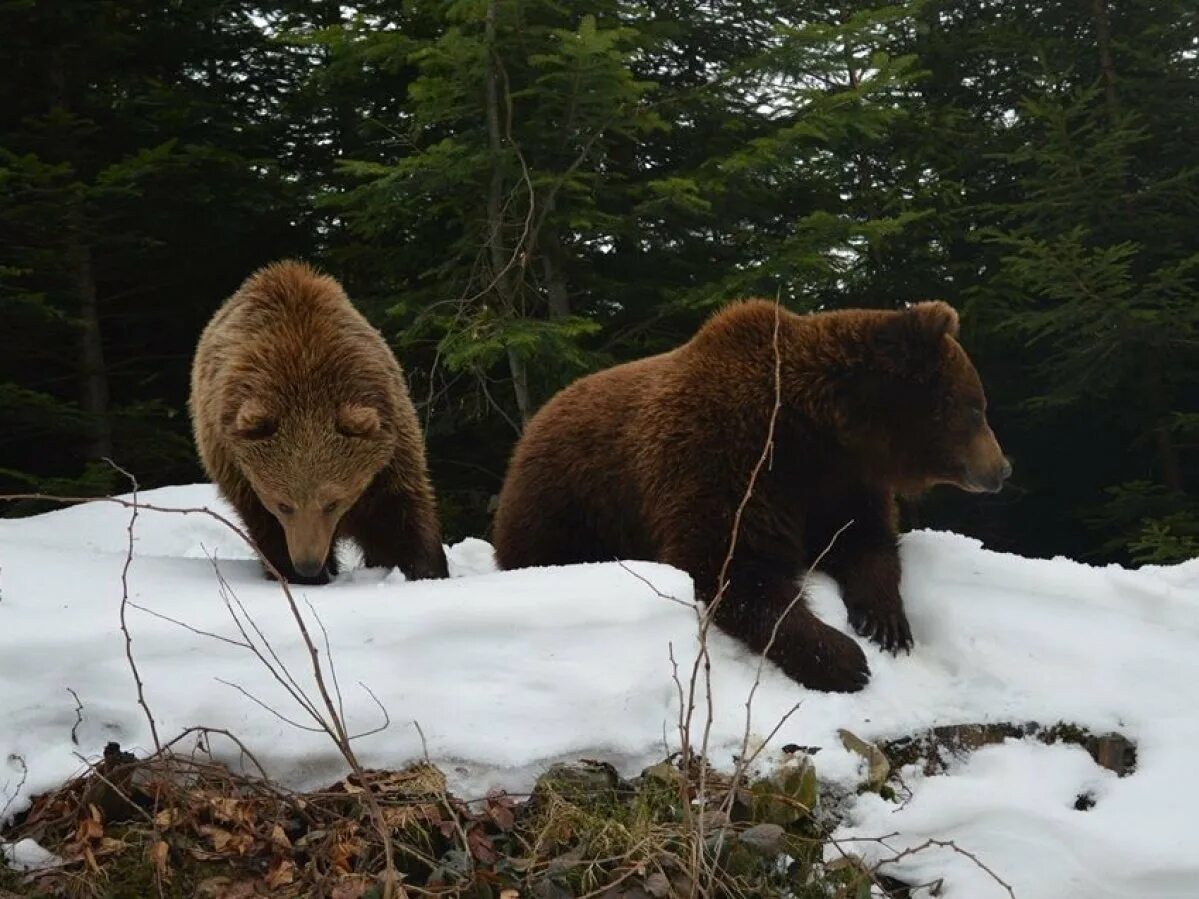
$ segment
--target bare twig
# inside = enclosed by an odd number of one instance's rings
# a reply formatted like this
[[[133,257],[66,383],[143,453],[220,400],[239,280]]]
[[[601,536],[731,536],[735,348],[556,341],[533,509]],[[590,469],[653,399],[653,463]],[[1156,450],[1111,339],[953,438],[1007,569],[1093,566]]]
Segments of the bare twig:
[[[385,706],[379,698],[370,687],[360,680],[358,684],[371,698],[379,709],[383,716],[383,723],[375,727],[365,731],[354,734],[349,738],[352,740],[357,740],[386,730],[390,725],[390,716]]]
[[[167,622],[194,634],[229,644],[241,648],[252,649],[251,644],[198,628],[183,621],[134,602],[130,601],[129,606],[138,611]]]
[[[754,681],[745,701],[745,724],[739,756],[740,762],[735,768],[733,782],[727,801],[731,807],[731,798],[739,781],[747,771],[748,766],[753,763],[772,738],[799,707],[801,703],[796,703],[782,718],[752,754],[747,755],[752,723],[752,704],[760,685],[765,663],[778,635],[781,625],[796,605],[804,600],[811,575],[816,571],[843,532],[853,524],[852,519],[838,530],[804,573],[794,596],[787,606],[776,619],[766,645],[759,655]]]
[[[70,735],[72,743],[77,746],[79,744],[77,732],[79,727],[83,721],[83,705],[78,695],[74,689],[67,687],[66,691],[71,694],[76,704],[75,712],[76,716],[76,720],[71,729]]]
[[[244,529],[226,517],[205,507],[166,507],[139,503],[135,491],[132,500],[116,497],[60,497],[37,493],[0,495],[0,501],[36,500],[69,504],[110,502],[132,510],[129,532],[129,548],[125,569],[131,564],[133,548],[133,524],[139,509],[176,514],[198,514],[210,517],[225,525],[257,553],[267,571],[277,581],[307,651],[313,675],[326,716],[322,716],[278,658],[270,644],[218,571],[218,575],[254,630],[261,638],[268,654],[278,662],[278,669],[266,661],[267,656],[258,650],[238,617],[234,615],[243,637],[258,657],[316,723],[333,741],[355,775],[366,785],[364,771],[351,746],[352,738],[338,714],[338,708],[328,688],[315,643],[286,580]],[[383,879],[383,898],[394,899],[397,895],[398,877],[395,865],[393,842],[376,795],[370,788],[364,790],[363,797],[383,844],[385,867]],[[122,626],[126,636],[128,656],[141,694],[141,681],[132,658],[130,637],[124,625],[124,616],[128,601],[126,580],[123,574],[126,593],[121,606]],[[150,720],[156,751],[162,750],[153,719],[142,698],[143,706]],[[226,600],[232,613],[233,603]]]
[[[337,711],[342,720],[345,720],[343,697],[338,678],[335,663],[333,659],[328,632],[311,601],[306,596],[305,601],[313,617],[321,631],[327,660],[334,687],[334,691],[337,701]]]
[[[670,601],[690,609],[694,609],[694,604],[678,598],[662,591],[647,578],[631,568],[623,560],[616,560],[619,567],[649,588],[657,597],[665,600]]]
[[[228,739],[237,746],[242,755],[251,762],[264,782],[271,782],[265,769],[256,757],[240,739],[229,730],[202,726],[193,726],[187,728],[163,747],[164,752],[170,749],[189,735],[196,734],[202,739],[214,734],[222,736]],[[205,751],[211,756],[211,749],[206,747]]]
[[[11,796],[8,797],[3,807],[0,807],[0,823],[4,822],[9,811],[20,795],[28,779],[28,767],[24,757],[16,753],[13,753],[8,756],[7,761],[18,765],[21,771],[21,775]]]
[[[471,851],[469,837],[459,817],[455,810],[443,782],[438,791],[438,799],[453,825],[455,833],[461,844],[463,855],[472,872],[474,865],[474,857]],[[426,764],[432,766],[425,734],[422,727],[417,720],[413,719],[413,725],[420,737],[422,748],[422,753]]]
[[[299,730],[314,733],[330,733],[327,727],[306,725],[291,719],[256,696],[238,684],[218,677],[214,680],[237,691],[257,705],[283,722]]]
[[[138,702],[146,716],[156,752],[161,746],[154,717],[145,698],[144,685],[134,658],[132,647],[133,640],[127,624],[127,613],[129,602],[128,572],[133,560],[134,548],[134,530],[138,514],[138,483],[136,478],[129,472],[110,459],[105,459],[113,468],[127,477],[132,486],[131,513],[127,528],[128,540],[127,551],[121,574],[122,596],[119,611],[120,628],[124,637],[126,657],[136,686]]]
[[[782,315],[780,299],[776,294],[772,335],[773,371],[773,399],[762,449],[750,472],[746,488],[734,512],[727,550],[720,567],[713,598],[704,610],[699,620],[699,648],[689,682],[687,718],[685,722],[684,763],[690,763],[691,718],[695,705],[695,693],[700,680],[701,672],[705,691],[706,709],[700,751],[701,762],[698,774],[698,799],[701,810],[707,799],[707,760],[714,717],[714,703],[712,690],[711,659],[708,646],[708,637],[717,610],[727,594],[729,573],[740,537],[743,516],[753,496],[760,474],[772,456],[778,417],[782,407],[782,357],[779,339]],[[709,863],[705,851],[704,817],[701,813],[696,820],[697,837],[693,851],[695,876],[692,881],[692,894],[696,895],[701,888],[699,874],[704,873],[710,891],[716,876],[715,866]]]
[[[988,875],[1000,886],[1006,891],[1011,899],[1016,899],[1016,895],[1012,887],[983,862],[973,853],[958,846],[955,841],[930,838],[924,842],[895,853],[889,858],[878,860],[874,866],[875,871],[885,865],[892,865],[912,856],[932,848],[948,849],[957,854],[967,858]],[[879,842],[883,845],[882,840],[886,838],[880,838]]]

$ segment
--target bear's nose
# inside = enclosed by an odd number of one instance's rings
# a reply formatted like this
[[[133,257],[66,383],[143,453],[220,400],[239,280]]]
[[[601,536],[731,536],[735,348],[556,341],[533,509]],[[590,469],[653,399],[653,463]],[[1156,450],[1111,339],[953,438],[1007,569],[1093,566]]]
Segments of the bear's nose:
[[[315,577],[320,574],[324,564],[323,560],[313,559],[304,559],[300,560],[293,560],[293,564],[298,574],[305,577]]]

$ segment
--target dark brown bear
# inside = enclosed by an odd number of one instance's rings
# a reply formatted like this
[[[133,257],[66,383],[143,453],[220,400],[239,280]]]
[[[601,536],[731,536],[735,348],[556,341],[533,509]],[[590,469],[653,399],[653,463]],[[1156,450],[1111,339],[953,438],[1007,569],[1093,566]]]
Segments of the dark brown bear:
[[[853,627],[889,650],[907,649],[913,642],[901,601],[895,497],[946,482],[974,492],[998,492],[1011,470],[986,419],[984,394],[978,375],[957,340],[958,316],[945,302],[920,303],[904,311],[844,311],[800,316],[759,300],[730,306],[711,318],[689,342],[673,351],[590,375],[561,391],[532,419],[518,444],[501,494],[494,530],[496,561],[505,568],[619,559],[657,559],[690,573],[700,599],[711,600],[728,550],[735,514],[766,443],[777,394],[780,400],[771,451],[743,514],[726,591],[715,609],[716,623],[759,653],[766,648],[775,623],[796,596],[797,578],[831,544],[819,567],[839,581]],[[821,622],[800,601],[782,623],[768,656],[789,675],[812,689],[858,691],[870,678],[865,656],[855,640]]]
[[[206,471],[239,514],[262,554],[288,581],[305,584],[326,583],[338,569],[333,543],[343,535],[360,544],[366,566],[398,566],[409,579],[444,577],[447,571],[420,427],[398,362],[380,335],[351,304],[338,282],[301,263],[285,260],[257,271],[221,306],[201,336],[193,364],[190,407],[197,446]]]

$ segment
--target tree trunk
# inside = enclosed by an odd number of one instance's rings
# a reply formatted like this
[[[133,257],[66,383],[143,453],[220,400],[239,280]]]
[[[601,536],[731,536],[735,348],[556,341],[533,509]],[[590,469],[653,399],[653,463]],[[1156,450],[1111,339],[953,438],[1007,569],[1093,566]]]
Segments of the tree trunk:
[[[508,315],[518,315],[511,285],[508,254],[504,244],[503,199],[504,184],[503,155],[504,148],[500,120],[499,76],[495,49],[498,8],[498,0],[489,0],[486,8],[484,37],[487,54],[485,69],[485,107],[489,145],[492,154],[491,173],[487,197],[487,246],[491,272],[491,289],[498,298],[501,309]],[[513,391],[522,426],[528,421],[530,410],[527,363],[512,347],[507,347],[507,355],[513,382]]]
[[[1116,83],[1116,75],[1111,43],[1110,21],[1107,0],[1092,0],[1092,17],[1095,29],[1100,60],[1100,66],[1109,117],[1114,124],[1117,108]]]
[[[1177,447],[1166,423],[1170,410],[1165,388],[1164,375],[1159,355],[1151,353],[1146,368],[1146,397],[1152,416],[1152,436],[1162,483],[1171,492],[1184,492],[1185,486]]]
[[[87,418],[87,440],[84,450],[88,461],[112,457],[112,430],[109,412],[109,389],[90,245],[86,243],[81,229],[77,226],[73,231],[70,244],[67,248],[71,282],[78,304],[78,318],[80,325],[80,370],[81,406]],[[74,217],[79,220],[82,215],[76,211]]]
[[[570,317],[571,309],[568,286],[562,264],[563,252],[557,232],[551,227],[546,227],[543,238],[542,266],[547,292],[549,319],[561,321]]]
[[[68,198],[66,259],[68,282],[77,305],[76,313],[79,324],[79,366],[78,371],[81,407],[86,417],[87,438],[83,449],[86,461],[112,457],[112,429],[109,411],[109,385],[104,355],[101,325],[91,246],[88,240],[82,196],[76,195]],[[68,111],[71,106],[65,61],[60,48],[49,55],[47,74],[50,87],[50,108]],[[70,136],[60,140],[55,150],[60,162],[75,164],[75,148]]]

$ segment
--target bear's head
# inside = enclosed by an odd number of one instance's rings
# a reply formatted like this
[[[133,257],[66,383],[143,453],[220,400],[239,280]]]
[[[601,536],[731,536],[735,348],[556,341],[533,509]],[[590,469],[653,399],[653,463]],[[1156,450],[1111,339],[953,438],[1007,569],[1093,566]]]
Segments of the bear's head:
[[[898,492],[914,494],[942,482],[973,492],[999,492],[1012,470],[987,420],[985,394],[977,371],[957,339],[959,324],[956,310],[942,301],[921,302],[900,311],[868,313],[858,322],[862,353],[853,365],[841,409],[841,423],[850,443],[876,478],[889,482]]]
[[[282,524],[292,565],[301,576],[315,577],[325,566],[341,518],[351,509],[394,454],[396,440],[378,406],[366,401],[335,402],[326,398],[315,398],[307,402],[288,402],[275,409],[253,395],[240,401],[226,424],[237,461],[262,504]]]

